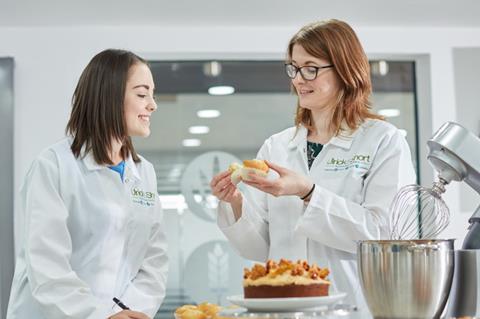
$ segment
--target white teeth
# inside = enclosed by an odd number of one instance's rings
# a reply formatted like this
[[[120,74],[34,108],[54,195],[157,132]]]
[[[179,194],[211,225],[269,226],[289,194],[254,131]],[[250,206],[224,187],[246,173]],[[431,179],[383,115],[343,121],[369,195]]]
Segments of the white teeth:
[[[138,117],[142,120],[148,122],[149,122],[150,118],[149,116],[143,115],[139,115]]]

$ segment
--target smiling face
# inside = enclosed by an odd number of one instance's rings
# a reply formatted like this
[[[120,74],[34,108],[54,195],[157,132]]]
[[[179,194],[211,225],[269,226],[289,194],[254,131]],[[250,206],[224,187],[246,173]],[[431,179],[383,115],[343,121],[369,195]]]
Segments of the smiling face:
[[[340,85],[338,78],[333,68],[318,69],[317,77],[313,80],[309,81],[304,80],[298,71],[295,79],[292,79],[292,83],[296,91],[299,98],[299,105],[304,108],[314,111],[325,111],[334,107],[334,104],[337,97]],[[317,58],[309,54],[301,45],[295,44],[292,51],[291,58],[291,63],[297,67],[310,66],[320,67],[330,65],[331,62],[323,59]]]
[[[125,119],[128,136],[133,136],[148,137],[150,134],[150,115],[156,110],[157,106],[154,100],[154,84],[152,74],[148,66],[143,63],[135,63],[130,68],[125,91],[124,108]]]

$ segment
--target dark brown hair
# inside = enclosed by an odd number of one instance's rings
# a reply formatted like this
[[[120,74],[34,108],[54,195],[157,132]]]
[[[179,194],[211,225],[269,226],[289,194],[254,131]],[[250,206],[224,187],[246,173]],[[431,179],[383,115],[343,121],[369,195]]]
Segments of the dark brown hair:
[[[145,60],[131,52],[122,50],[109,49],[101,52],[94,56],[82,73],[72,97],[72,111],[65,131],[73,137],[71,149],[76,158],[82,156],[91,151],[97,164],[114,164],[109,157],[113,138],[122,141],[121,155],[125,160],[130,154],[135,162],[139,163],[140,159],[134,149],[131,139],[127,134],[124,112],[124,105],[125,91],[129,70],[136,63],[148,64]],[[83,148],[84,154],[81,154]]]
[[[326,60],[333,64],[340,83],[340,89],[332,119],[331,126],[332,131],[337,135],[342,131],[342,122],[345,121],[349,129],[354,130],[367,118],[382,119],[384,118],[372,112],[369,99],[372,91],[369,62],[360,42],[353,29],[345,22],[333,19],[331,20],[313,23],[303,27],[293,36],[288,45],[287,59],[291,60],[294,45],[299,44],[306,52],[315,57]],[[313,125],[311,111],[297,104],[295,126],[303,125],[309,130],[313,129]]]

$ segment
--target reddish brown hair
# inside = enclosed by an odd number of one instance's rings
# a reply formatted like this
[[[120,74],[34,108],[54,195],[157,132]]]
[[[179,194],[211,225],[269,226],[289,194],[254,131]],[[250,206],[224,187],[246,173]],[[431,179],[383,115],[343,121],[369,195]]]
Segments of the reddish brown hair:
[[[384,118],[372,112],[369,98],[372,91],[369,62],[360,42],[354,31],[347,23],[337,20],[328,20],[307,25],[302,28],[293,36],[288,45],[287,58],[290,63],[294,45],[299,45],[304,48],[307,53],[315,57],[326,60],[333,64],[340,83],[340,87],[331,124],[331,129],[337,135],[342,131],[342,122],[345,121],[349,129],[354,130],[367,118],[382,119]],[[309,130],[313,129],[313,125],[311,111],[297,104],[295,122],[296,126],[303,125]]]
[[[77,159],[81,154],[83,147],[85,152],[93,152],[94,159],[99,164],[113,164],[110,158],[111,144],[113,138],[123,142],[120,153],[125,160],[130,154],[135,162],[141,161],[133,146],[131,139],[127,134],[124,112],[124,102],[126,85],[130,68],[137,63],[143,63],[147,65],[146,61],[129,51],[108,49],[97,54],[89,63],[82,73],[73,95],[72,102],[72,109],[69,121],[65,131],[73,137],[71,149]]]

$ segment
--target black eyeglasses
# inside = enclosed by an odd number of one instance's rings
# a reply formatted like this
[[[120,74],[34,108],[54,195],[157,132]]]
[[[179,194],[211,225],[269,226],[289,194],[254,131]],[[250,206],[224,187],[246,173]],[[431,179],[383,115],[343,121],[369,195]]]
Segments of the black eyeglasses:
[[[330,68],[334,66],[333,64],[328,65],[319,67],[315,66],[310,66],[296,67],[295,65],[291,64],[285,64],[285,69],[286,73],[289,78],[294,79],[299,71],[301,75],[304,80],[309,81],[313,80],[317,77],[318,73],[318,70],[328,68]]]

